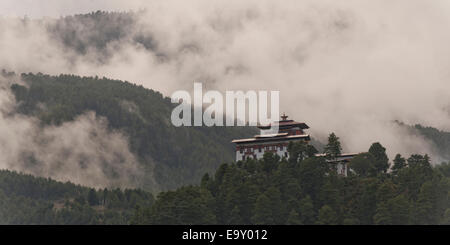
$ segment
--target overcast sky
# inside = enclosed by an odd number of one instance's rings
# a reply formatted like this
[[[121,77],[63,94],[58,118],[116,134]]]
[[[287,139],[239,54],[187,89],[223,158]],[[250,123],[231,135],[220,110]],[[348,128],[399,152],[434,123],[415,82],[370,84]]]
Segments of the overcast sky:
[[[141,5],[138,0],[126,0],[128,1],[120,0],[0,0],[0,15],[5,16],[17,16],[22,17],[26,15],[33,18],[45,16],[55,17],[79,13],[85,13],[100,10],[125,10],[138,9]]]
[[[281,110],[297,120],[307,122],[314,137],[325,140],[328,133],[334,132],[341,137],[346,150],[354,152],[367,150],[371,143],[379,141],[389,149],[391,156],[396,153],[427,153],[428,143],[404,132],[390,121],[397,120],[410,124],[420,123],[450,132],[450,92],[449,88],[450,74],[450,0],[444,0],[281,0],[160,0],[0,0],[0,15],[37,18],[44,16],[56,17],[99,10],[124,11],[146,8],[146,12],[141,14],[135,26],[128,30],[130,35],[145,33],[155,41],[157,50],[146,49],[127,38],[117,41],[107,47],[112,56],[104,63],[95,62],[103,53],[90,52],[86,54],[68,53],[41,25],[16,23],[14,19],[4,21],[0,29],[0,68],[18,72],[39,72],[55,75],[62,73],[91,76],[99,76],[130,81],[161,92],[168,97],[174,90],[192,89],[192,81],[204,82],[208,89],[227,90],[279,90],[281,99]],[[81,34],[89,34],[89,25],[80,25]],[[161,63],[160,56],[161,52],[167,58]],[[86,36],[80,34],[77,38],[83,40]]]

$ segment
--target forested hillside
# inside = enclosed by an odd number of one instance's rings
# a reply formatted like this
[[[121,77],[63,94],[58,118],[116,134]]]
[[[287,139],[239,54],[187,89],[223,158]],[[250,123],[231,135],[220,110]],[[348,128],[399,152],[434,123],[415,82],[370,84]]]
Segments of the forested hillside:
[[[189,185],[170,191],[159,193],[155,201],[151,193],[142,190],[94,189],[8,171],[0,171],[0,224],[306,224],[320,224],[324,225],[343,224],[347,225],[366,224],[450,224],[450,164],[444,164],[432,167],[428,156],[413,155],[405,159],[399,154],[389,163],[384,148],[378,143],[373,143],[368,152],[357,156],[348,164],[353,170],[348,177],[337,176],[332,164],[326,162],[327,157],[313,157],[314,150],[300,143],[289,145],[289,153],[294,157],[287,160],[268,153],[260,160],[252,160],[222,165],[213,175],[205,174],[199,185]]]
[[[447,160],[450,160],[450,132],[448,132],[442,131],[432,127],[426,127],[419,124],[418,124],[413,127],[416,130],[427,139],[431,141],[432,142],[434,147],[440,155],[442,157]]]
[[[107,52],[107,46],[115,41],[123,39],[131,39],[136,42],[141,44],[145,47],[152,48],[152,41],[150,37],[145,37],[136,33],[130,33],[131,29],[136,26],[139,13],[131,12],[108,12],[98,11],[92,13],[69,16],[44,22],[49,33],[65,47],[81,54],[85,54],[89,51],[96,51]]]
[[[174,188],[186,184],[197,183],[205,172],[213,172],[221,163],[234,161],[234,149],[230,141],[235,138],[253,135],[255,130],[243,127],[174,127],[170,121],[170,115],[175,104],[171,103],[169,98],[164,98],[160,93],[126,82],[103,78],[81,77],[71,75],[51,76],[39,74],[22,74],[21,79],[25,82],[25,86],[15,84],[11,87],[19,105],[16,110],[20,113],[39,118],[43,125],[57,125],[74,120],[78,116],[89,111],[95,112],[97,116],[106,117],[110,130],[118,130],[127,136],[131,152],[136,155],[145,172],[142,187],[148,190],[156,191]],[[146,177],[153,178],[154,180],[145,179]]]
[[[160,58],[163,59],[167,56],[162,51],[158,49],[158,44],[153,38],[148,30],[139,21],[142,16],[143,12],[113,12],[97,11],[86,14],[80,14],[53,19],[41,20],[39,24],[44,26],[50,37],[59,44],[61,48],[67,51],[68,53],[73,52],[79,55],[87,55],[90,53],[95,53],[95,61],[100,63],[105,62],[112,56],[122,41],[136,45],[153,52]]]
[[[385,150],[378,142],[371,146],[368,152],[355,157],[348,165],[354,170],[348,177],[341,177],[336,175],[335,169],[322,158],[308,156],[307,148],[301,145],[290,145],[290,154],[298,157],[289,160],[281,159],[267,153],[261,161],[254,160],[222,165],[213,177],[205,174],[200,186],[190,186],[159,194],[153,206],[139,209],[132,222],[136,224],[320,224],[324,225],[343,224],[349,225],[364,224],[450,224],[450,164],[443,164],[432,168],[428,156],[412,155],[406,159],[399,155],[389,165]],[[387,171],[390,165],[391,171]]]
[[[140,190],[131,190],[109,189],[97,190],[68,183],[63,183],[48,179],[21,174],[14,172],[3,170],[0,173],[0,224],[71,224],[75,225],[88,224],[128,224],[138,206],[151,206],[153,202],[153,197],[150,193]]]
[[[417,135],[422,137],[430,143],[433,150],[445,161],[450,161],[450,132],[443,131],[436,128],[420,125],[422,124],[409,125],[395,119],[394,123],[403,128],[407,130],[409,134],[413,135]],[[436,158],[434,163],[440,163]]]

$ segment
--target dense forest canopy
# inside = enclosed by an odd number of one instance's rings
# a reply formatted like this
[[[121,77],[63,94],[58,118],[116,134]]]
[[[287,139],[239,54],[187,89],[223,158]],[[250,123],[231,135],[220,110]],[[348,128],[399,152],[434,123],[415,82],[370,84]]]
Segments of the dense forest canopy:
[[[106,118],[110,130],[118,130],[127,136],[131,152],[136,155],[145,172],[144,177],[141,182],[141,187],[152,191],[156,191],[174,188],[182,185],[195,183],[199,181],[204,172],[213,172],[221,163],[233,161],[234,157],[234,148],[230,141],[235,138],[250,136],[257,132],[253,129],[245,127],[174,127],[170,121],[170,114],[175,105],[171,103],[170,98],[164,98],[160,93],[126,82],[94,77],[81,77],[70,75],[51,76],[31,73],[21,75],[24,85],[14,84],[11,88],[19,105],[16,111],[22,114],[37,117],[43,125],[57,125],[74,120],[85,112],[92,111],[98,116]]]
[[[439,155],[443,158],[447,160],[450,160],[450,132],[446,132],[432,127],[426,127],[419,124],[415,124],[414,129],[421,135],[432,142],[434,147],[438,152]]]
[[[0,170],[0,224],[320,224],[328,225],[341,224],[450,224],[450,163],[438,164],[427,155],[413,154],[409,156],[396,155],[390,160],[386,148],[379,143],[373,143],[367,151],[356,156],[349,163],[350,170],[348,178],[337,175],[334,165],[326,161],[341,155],[342,147],[338,136],[332,133],[326,146],[315,140],[309,145],[298,143],[289,145],[290,158],[286,159],[267,153],[263,159],[234,162],[234,147],[230,140],[252,136],[258,132],[252,127],[174,127],[170,121],[170,114],[175,105],[159,92],[127,82],[105,78],[70,75],[51,76],[39,73],[18,74],[2,71],[0,85],[1,103],[11,90],[15,100],[14,111],[0,111],[2,119],[21,119],[38,124],[38,131],[30,131],[37,147],[20,153],[21,168],[25,173],[6,170]],[[0,19],[0,25],[10,36],[9,44],[39,36],[37,40],[4,47],[23,48],[25,54],[16,60],[14,52],[3,62],[8,66],[29,71],[61,72],[85,74],[98,74],[97,69],[106,67],[126,70],[138,63],[144,63],[141,77],[148,77],[156,70],[147,68],[149,64],[172,66],[175,80],[187,75],[218,83],[241,81],[242,76],[257,87],[267,74],[263,70],[275,70],[274,74],[289,74],[277,79],[281,88],[294,99],[298,99],[297,79],[327,82],[322,73],[324,63],[309,60],[326,47],[331,56],[321,56],[320,61],[330,58],[330,69],[336,61],[342,64],[351,63],[349,77],[343,65],[338,77],[325,74],[348,93],[341,93],[350,102],[359,101],[365,96],[375,94],[376,108],[385,109],[374,89],[353,93],[354,82],[362,78],[368,84],[385,92],[384,82],[396,76],[370,78],[371,69],[382,75],[380,67],[355,67],[355,60],[367,61],[360,45],[365,39],[351,40],[355,36],[376,40],[375,36],[359,35],[358,18],[343,11],[317,20],[309,17],[297,19],[298,14],[267,22],[263,13],[248,11],[241,16],[230,15],[235,23],[227,21],[227,14],[174,28],[179,36],[162,35],[150,23],[141,23],[149,14],[142,12],[96,12],[56,18],[28,19]],[[117,164],[136,159],[140,175],[129,175],[135,188],[114,187],[96,188],[40,177],[40,173],[26,170],[42,169],[42,175],[53,177],[48,169],[41,168],[47,159],[36,154],[61,135],[51,133],[53,128],[63,132],[71,122],[90,123],[79,119],[88,114],[100,118],[111,136],[105,140],[126,139],[116,148],[129,148],[132,158],[126,158],[117,151],[113,151],[90,144],[84,147],[99,154],[100,171],[111,179],[118,180]],[[418,124],[413,126],[399,123],[413,134],[425,139],[443,160],[450,161],[450,133]],[[387,66],[403,73],[404,66],[396,67],[397,60],[385,55],[396,53],[376,47],[394,47],[398,44],[388,42],[372,44],[371,61],[380,59],[384,69],[389,58],[395,61]],[[247,49],[247,35],[259,39],[276,36],[269,46],[248,45],[257,49]],[[56,154],[55,171],[68,161],[72,149],[68,147]],[[92,155],[85,155],[81,152],[75,164],[88,170]],[[146,54],[134,64],[131,57],[119,57],[129,51]],[[293,24],[299,31],[275,27],[271,23]],[[353,45],[357,50],[348,49],[351,58],[334,52]],[[212,72],[201,72],[204,64],[217,63]],[[332,113],[341,113],[346,109],[333,101],[333,108]],[[102,130],[87,131],[94,138],[102,138]],[[313,110],[325,111],[320,104],[310,100]],[[269,56],[250,56],[255,51],[266,50]],[[286,34],[294,39],[292,46],[282,42]],[[318,88],[305,83],[304,90]],[[254,27],[261,28],[259,32],[247,33]],[[399,30],[398,35],[402,35],[397,25],[385,29]],[[429,99],[425,96],[408,96],[415,99]],[[148,81],[147,85],[171,81]],[[317,151],[325,153],[325,157],[314,156]],[[198,60],[193,69],[186,64]],[[374,30],[366,33],[379,33],[378,24]],[[417,111],[435,108],[434,104]],[[428,87],[437,89],[441,82]],[[235,53],[230,60],[226,59],[229,53]],[[113,63],[118,57],[126,61]],[[34,137],[45,131],[45,137]],[[359,69],[370,73],[354,73]],[[329,92],[320,90],[320,97]],[[8,145],[8,136],[1,143]],[[347,40],[336,43],[327,40]],[[421,95],[428,95],[427,91],[419,91]],[[330,15],[325,10],[320,16]],[[272,58],[275,52],[280,60]],[[53,69],[59,63],[64,65]],[[423,83],[420,79],[412,82]]]
[[[133,217],[136,207],[143,206],[151,206],[154,200],[152,194],[141,190],[133,189],[135,190],[127,189],[123,190],[117,189],[103,189],[97,190],[68,183],[63,183],[48,179],[4,170],[0,172],[0,224],[12,224],[16,225],[23,224],[61,224],[83,225],[92,224],[129,224],[129,220]]]
[[[61,124],[73,120],[87,111],[94,111],[98,116],[105,117],[111,130],[118,130],[127,136],[131,150],[139,159],[146,172],[144,176],[154,172],[159,188],[143,184],[143,188],[153,191],[182,187],[175,190],[159,193],[155,201],[152,194],[142,190],[94,189],[72,184],[5,171],[0,172],[1,189],[0,193],[1,213],[0,222],[7,224],[448,224],[450,218],[449,185],[450,165],[445,163],[432,167],[429,156],[415,155],[405,158],[400,155],[389,161],[384,147],[376,142],[366,152],[356,156],[348,165],[353,169],[349,176],[345,178],[335,175],[335,170],[325,160],[340,155],[342,148],[339,139],[335,134],[331,134],[327,145],[314,142],[327,157],[315,157],[315,146],[299,144],[290,145],[289,150],[291,157],[288,161],[267,153],[262,160],[250,160],[235,163],[231,139],[252,135],[256,132],[251,128],[241,128],[173,127],[167,119],[174,105],[159,93],[127,82],[94,77],[81,77],[70,75],[51,76],[30,73],[19,76],[23,83],[13,84],[11,88],[18,103],[16,109],[17,113],[38,118],[42,127]],[[417,125],[414,129],[440,146],[445,146],[448,140],[447,133]],[[4,72],[3,77],[13,78],[16,74]]]
[[[363,224],[367,225],[408,224],[450,224],[450,163],[432,167],[428,156],[412,155],[406,159],[398,154],[390,165],[383,146],[375,142],[366,153],[362,153],[349,162],[349,167],[353,169],[347,178],[337,175],[334,166],[326,161],[326,157],[315,157],[307,152],[311,151],[304,145],[297,143],[289,146],[290,156],[298,156],[287,160],[268,153],[260,160],[251,159],[241,162],[221,165],[214,176],[204,175],[201,185],[180,188],[174,191],[160,193],[152,207],[141,207],[131,223],[140,224],[311,224],[332,225],[337,224],[352,225]],[[334,143],[328,145],[333,149]]]
[[[98,190],[7,171],[0,171],[0,223],[5,224],[300,224],[343,225],[372,224],[382,225],[391,224],[450,224],[450,164],[444,164],[432,167],[428,156],[412,155],[405,159],[399,154],[391,162],[387,158],[384,147],[378,143],[374,143],[367,152],[356,156],[349,164],[352,169],[347,178],[337,175],[334,166],[326,161],[327,157],[314,157],[314,150],[302,143],[296,143],[289,146],[291,158],[287,159],[268,153],[260,160],[249,159],[235,163],[221,165],[214,175],[205,174],[199,185],[189,185],[170,191],[158,193],[156,201],[150,193],[139,190],[102,189]]]

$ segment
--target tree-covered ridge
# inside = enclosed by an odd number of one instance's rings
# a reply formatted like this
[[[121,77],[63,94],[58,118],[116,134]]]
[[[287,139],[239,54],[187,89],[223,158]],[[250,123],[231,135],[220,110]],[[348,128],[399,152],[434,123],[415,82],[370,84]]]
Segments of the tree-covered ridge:
[[[450,132],[448,132],[442,131],[432,127],[426,127],[419,124],[418,124],[413,127],[419,132],[419,133],[432,142],[433,142],[435,147],[440,155],[444,158],[450,160]]]
[[[214,175],[204,174],[200,185],[191,185],[182,187],[176,190],[159,193],[155,201],[151,194],[142,190],[94,189],[68,183],[64,183],[9,171],[0,171],[0,224],[7,224],[322,224],[326,225],[339,224],[450,224],[450,164],[444,164],[432,167],[428,156],[412,155],[406,159],[400,155],[396,156],[387,169],[385,163],[389,162],[381,144],[373,143],[368,152],[357,156],[349,164],[352,170],[347,178],[336,174],[336,170],[326,161],[332,156],[322,157],[315,157],[315,148],[297,142],[288,146],[291,158],[287,159],[268,153],[260,160],[249,159],[248,161],[221,165]],[[325,148],[331,149],[337,141],[331,141]]]
[[[450,164],[443,164],[432,168],[428,156],[412,155],[406,160],[399,154],[389,166],[385,150],[379,143],[374,143],[368,152],[357,156],[348,165],[353,169],[347,177],[337,176],[334,168],[326,161],[326,157],[314,157],[310,148],[303,145],[291,145],[289,150],[292,157],[288,161],[268,153],[260,160],[251,159],[241,162],[221,165],[213,177],[206,174],[203,178],[200,186],[190,186],[159,194],[155,203],[152,207],[138,209],[132,222],[136,224],[327,224],[450,224]]]
[[[129,12],[112,12],[98,11],[87,14],[79,14],[71,16],[62,17],[58,19],[45,21],[46,29],[53,38],[61,43],[62,47],[84,55],[90,51],[94,51],[106,53],[109,45],[114,45],[115,42],[122,40],[133,41],[151,49],[152,43],[152,39],[130,31],[136,27],[139,13]]]
[[[62,183],[49,179],[31,176],[5,170],[0,171],[0,224],[73,224],[77,225],[88,224],[128,224],[138,206],[151,206],[154,200],[152,194],[141,190],[129,190],[109,189],[97,190],[69,183]]]
[[[174,127],[170,121],[171,112],[175,105],[171,103],[169,98],[164,98],[160,93],[126,82],[95,77],[82,77],[70,75],[51,76],[40,74],[22,74],[21,79],[25,82],[26,86],[15,84],[11,86],[19,105],[18,112],[38,117],[44,125],[56,125],[73,120],[78,116],[88,111],[94,111],[97,116],[106,117],[110,129],[119,130],[128,136],[131,151],[138,156],[139,161],[146,171],[146,176],[154,176],[158,185],[154,187],[150,181],[144,183],[143,188],[150,190],[164,190],[178,187],[185,184],[197,183],[205,172],[213,172],[221,163],[234,161],[234,149],[230,141],[235,138],[253,135],[254,130],[241,127]]]
[[[89,55],[95,53],[88,58],[95,63],[106,63],[124,43],[153,52],[156,56],[162,59],[167,58],[167,54],[158,49],[158,44],[146,26],[142,25],[139,20],[143,18],[144,11],[114,12],[101,11],[91,12],[92,13],[70,15],[58,18],[47,18],[31,20],[27,18],[21,19],[19,23],[26,27],[31,23],[42,28],[44,32],[57,46],[57,48],[65,52],[72,59],[76,59],[76,55]]]
[[[443,131],[433,127],[420,125],[422,124],[409,125],[397,120],[392,121],[397,125],[407,130],[408,134],[420,136],[430,143],[433,148],[438,155],[445,161],[450,161],[450,132]],[[436,163],[439,160],[434,159]]]

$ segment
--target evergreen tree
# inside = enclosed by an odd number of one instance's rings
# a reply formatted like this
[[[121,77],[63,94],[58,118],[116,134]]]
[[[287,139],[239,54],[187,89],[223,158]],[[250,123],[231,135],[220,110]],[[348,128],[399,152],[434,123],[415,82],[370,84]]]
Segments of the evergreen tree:
[[[244,220],[243,220],[241,215],[240,212],[239,208],[236,204],[233,209],[232,208],[231,213],[228,224],[233,225],[237,225],[244,224]]]
[[[301,222],[299,214],[293,209],[292,209],[289,214],[289,216],[287,222],[288,225],[302,225],[302,222]]]
[[[99,200],[97,194],[97,193],[94,189],[90,189],[88,195],[88,201],[89,205],[94,206],[94,205],[98,205],[99,204]]]
[[[261,225],[265,225],[274,224],[274,219],[272,215],[272,210],[270,204],[270,200],[265,194],[261,194],[258,198],[255,204],[254,214],[252,218],[253,225],[254,224]]]
[[[393,162],[394,163],[392,168],[392,172],[395,174],[397,174],[399,170],[404,169],[402,168],[406,167],[406,159],[401,156],[401,154],[397,154],[394,159]]]
[[[300,141],[298,142],[290,142],[288,146],[289,158],[289,162],[293,163],[297,163],[302,161],[307,158],[312,157],[317,153],[318,153],[317,149],[313,146],[304,141]]]
[[[377,203],[384,203],[388,201],[390,199],[396,196],[396,186],[391,180],[387,180],[379,185],[376,194],[376,199]]]
[[[205,173],[202,178],[201,181],[201,186],[204,188],[208,189],[210,182],[210,178],[208,173]]]
[[[331,159],[335,158],[341,154],[342,149],[340,141],[339,142],[339,137],[336,136],[335,133],[331,133],[328,138],[328,142],[326,146],[325,147],[324,152],[326,155],[326,157]]]
[[[313,201],[316,201],[318,197],[323,185],[325,182],[325,176],[327,172],[328,168],[328,164],[326,163],[325,159],[321,158],[317,158],[309,158],[303,161],[299,165],[298,172],[298,176],[301,189],[305,194],[310,196]]]
[[[335,212],[330,206],[326,205],[325,205],[319,210],[318,221],[317,219],[317,224],[322,225],[336,225],[338,220],[337,221],[337,216]]]
[[[374,143],[373,143],[369,149],[369,153],[373,155],[375,160],[374,162],[374,166],[375,170],[377,173],[381,172],[386,173],[389,168],[389,160],[386,153],[386,149],[378,142]]]
[[[377,225],[388,225],[392,224],[392,221],[391,214],[386,203],[384,202],[378,204],[375,216],[374,217],[374,223]]]
[[[405,195],[401,194],[395,197],[394,197],[387,202],[391,215],[391,220],[392,224],[397,225],[404,225],[409,224],[410,208],[410,204],[408,200]]]
[[[358,219],[354,217],[348,217],[350,218],[345,218],[343,221],[343,225],[359,225],[360,223]]]
[[[450,225],[450,208],[447,208],[445,211],[443,219],[441,223],[441,224],[446,225]]]
[[[281,224],[285,223],[286,219],[286,215],[288,215],[285,211],[284,203],[282,203],[281,198],[281,194],[279,190],[277,188],[273,187],[269,187],[265,194],[269,199],[269,204],[271,208],[271,211],[274,222],[274,224]]]
[[[263,156],[262,162],[260,162],[262,170],[268,173],[269,173],[276,169],[277,167],[278,162],[280,161],[280,157],[276,154],[274,154],[270,152],[265,152]]]
[[[312,200],[309,195],[301,199],[299,203],[300,216],[300,220],[303,224],[308,225],[314,224],[315,222],[315,213],[313,204]]]
[[[427,181],[421,186],[420,191],[417,202],[416,201],[415,216],[416,222],[418,222],[418,224],[435,224],[436,222],[434,213],[434,209],[435,199],[433,187],[431,181]]]
[[[307,143],[303,141],[299,141],[301,142],[290,142],[288,146],[289,158],[289,162],[294,163],[300,162],[306,158],[307,156],[308,158],[307,151]]]
[[[379,183],[374,178],[364,179],[359,181],[359,187],[357,190],[357,194],[355,197],[355,214],[358,219],[364,225],[369,225],[373,224],[373,216],[375,215],[377,206],[377,195],[376,195]]]
[[[356,156],[352,159],[350,161],[348,165],[348,167],[361,177],[365,177],[372,176],[374,172],[375,174],[375,169],[374,162],[375,160],[372,154],[368,153],[361,153]]]

